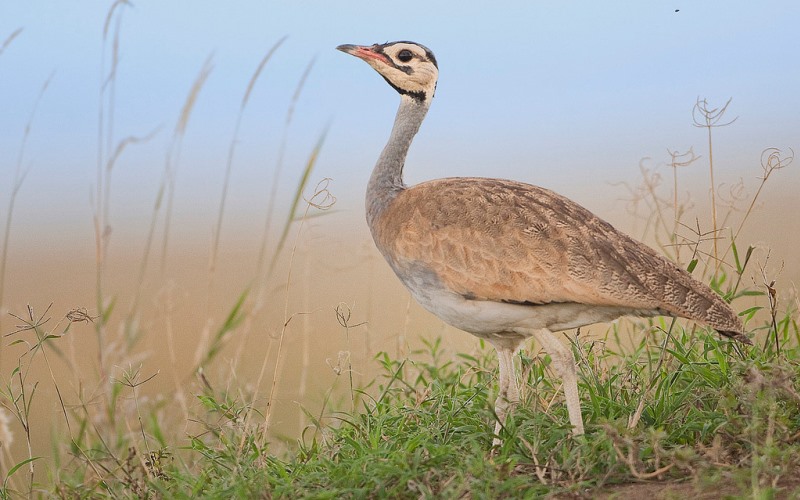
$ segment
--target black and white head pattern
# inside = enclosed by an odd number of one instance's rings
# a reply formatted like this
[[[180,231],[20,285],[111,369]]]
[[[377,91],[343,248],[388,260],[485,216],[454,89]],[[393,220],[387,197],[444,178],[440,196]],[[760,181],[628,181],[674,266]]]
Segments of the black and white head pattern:
[[[337,49],[360,58],[371,66],[394,88],[402,95],[406,95],[421,102],[430,102],[435,92],[438,75],[438,67],[435,57],[431,51],[421,44],[407,41],[398,41],[382,44],[375,44],[371,46],[341,45]]]

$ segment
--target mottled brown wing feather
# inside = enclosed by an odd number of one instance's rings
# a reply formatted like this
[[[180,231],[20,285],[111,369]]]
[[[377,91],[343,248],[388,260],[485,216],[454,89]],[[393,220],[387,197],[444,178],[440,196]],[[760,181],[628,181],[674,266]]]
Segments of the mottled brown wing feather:
[[[446,178],[423,183],[400,192],[377,223],[376,243],[385,255],[390,255],[400,263],[425,263],[449,289],[466,297],[482,300],[528,303],[573,302],[602,306],[619,306],[634,309],[650,309],[703,322],[726,335],[738,337],[743,331],[739,318],[717,294],[650,248],[632,239],[572,201],[549,190],[518,182],[484,178]]]

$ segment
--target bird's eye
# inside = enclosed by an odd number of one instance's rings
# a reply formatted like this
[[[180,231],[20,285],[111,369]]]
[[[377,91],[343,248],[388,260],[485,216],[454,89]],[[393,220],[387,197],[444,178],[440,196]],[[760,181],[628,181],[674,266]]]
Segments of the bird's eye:
[[[402,62],[409,62],[413,57],[413,55],[411,51],[407,49],[403,49],[397,54],[397,58]]]

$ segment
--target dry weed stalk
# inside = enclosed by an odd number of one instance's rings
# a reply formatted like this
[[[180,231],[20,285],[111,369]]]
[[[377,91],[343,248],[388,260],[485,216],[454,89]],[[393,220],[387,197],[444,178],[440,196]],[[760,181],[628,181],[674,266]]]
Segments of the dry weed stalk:
[[[367,324],[364,321],[356,324],[350,324],[352,309],[350,306],[345,303],[340,303],[336,306],[335,311],[336,317],[339,324],[345,331],[347,350],[347,369],[349,377],[351,408],[351,412],[355,412],[355,389],[353,379],[353,372],[351,352],[352,354],[350,339],[350,329]]]
[[[790,148],[788,155],[778,148],[771,147],[763,150],[761,154],[760,164],[763,174],[759,179],[760,183],[747,208],[737,228],[732,237],[732,241],[737,241],[739,235],[749,218],[758,201],[767,182],[773,173],[790,165],[794,160],[794,151]],[[723,255],[722,260],[724,261],[730,250],[730,246]]]
[[[5,312],[4,292],[5,288],[5,278],[13,214],[17,196],[30,169],[23,169],[26,147],[35,116],[42,98],[53,76],[52,74],[45,81],[34,102],[33,108],[26,123],[17,156],[17,160],[9,197],[3,236],[2,253],[0,253],[0,332],[4,331],[2,325]],[[0,56],[23,31],[23,28],[18,28],[7,37],[0,46]],[[0,344],[0,366],[2,366],[3,348]]]
[[[48,315],[52,306],[51,302],[42,314],[36,314],[32,306],[28,305],[24,316],[8,313],[19,322],[13,331],[3,335],[4,338],[17,337],[10,345],[27,345],[26,351],[17,359],[17,363],[11,372],[9,381],[5,383],[5,388],[0,391],[0,404],[14,416],[23,428],[29,457],[15,466],[15,470],[24,465],[28,465],[29,477],[28,489],[32,494],[34,477],[34,462],[40,458],[33,455],[31,412],[33,400],[39,385],[38,381],[32,383],[28,380],[37,355],[42,357],[55,390],[59,405],[64,418],[71,442],[75,444],[74,435],[67,412],[67,408],[50,360],[47,353],[47,347],[54,341],[67,335],[72,324],[93,322],[95,318],[89,315],[84,308],[76,308],[69,311],[50,328],[45,328],[52,318]],[[31,342],[21,335],[32,331],[34,338]],[[10,471],[6,477],[6,484],[12,475]]]
[[[115,131],[116,79],[119,62],[119,49],[124,7],[132,5],[126,0],[116,0],[108,10],[103,30],[99,93],[98,94],[97,167],[95,192],[92,199],[95,242],[96,282],[95,286],[96,306],[99,318],[94,324],[98,350],[97,357],[102,380],[107,379],[107,326],[115,301],[105,295],[105,270],[112,227],[110,219],[111,181],[113,171],[118,161],[128,146],[150,140],[157,130],[152,131],[142,136],[127,136],[120,140],[116,139]],[[125,331],[129,345],[136,340],[138,332]]]
[[[676,262],[681,262],[680,253],[681,245],[677,245],[677,230],[684,211],[685,205],[679,204],[678,185],[678,168],[690,166],[701,157],[695,154],[691,146],[688,151],[682,153],[667,149],[670,159],[669,165],[673,171],[673,209],[674,223],[671,231],[669,232],[672,243],[675,247],[675,258]]]
[[[300,376],[298,387],[297,399],[301,402],[305,400],[311,361],[311,345],[310,338],[312,334],[311,323],[311,314],[305,314],[302,318],[302,338]],[[302,302],[304,310],[309,311],[312,309],[312,299],[310,295],[312,288],[312,279],[310,251],[311,245],[306,245],[303,252],[304,256],[304,263],[302,277]],[[298,428],[303,429],[305,425],[303,412],[298,412]]]
[[[794,158],[794,151],[790,149],[788,154],[777,148],[766,148],[761,155],[761,169],[760,184],[752,196],[748,193],[742,180],[729,186],[726,192],[712,184],[711,189],[713,197],[712,229],[703,232],[699,220],[695,220],[691,226],[683,221],[688,205],[680,202],[678,195],[678,167],[689,166],[701,158],[690,148],[687,152],[681,153],[667,149],[670,159],[667,164],[673,171],[672,198],[669,202],[659,193],[662,179],[656,170],[645,167],[644,162],[650,158],[644,158],[640,163],[641,181],[639,185],[631,185],[625,182],[621,183],[629,193],[628,211],[638,219],[645,219],[645,226],[640,236],[645,239],[651,234],[664,252],[671,256],[680,265],[686,264],[681,259],[681,247],[691,247],[693,255],[688,267],[691,271],[695,269],[699,258],[704,259],[705,265],[700,268],[700,278],[705,279],[710,272],[713,280],[723,266],[730,267],[736,274],[732,293],[736,293],[742,278],[743,269],[749,260],[754,248],[749,246],[743,263],[736,254],[735,263],[728,262],[729,253],[736,250],[736,242],[761,196],[767,181],[775,172],[790,165]],[[721,108],[710,109],[705,100],[698,100],[693,113],[695,125],[712,128],[730,125],[735,119],[723,122],[722,118],[731,100]],[[720,237],[720,228],[729,224],[734,215],[740,213],[736,229],[731,231],[731,244],[726,246],[724,252],[717,248]],[[663,212],[669,203],[673,214],[673,225],[669,227]],[[693,235],[680,236],[680,228],[689,230]],[[704,250],[704,243],[710,241],[714,247],[709,251]],[[722,205],[728,208],[721,217],[719,209]],[[713,175],[713,161],[709,161],[710,171]],[[663,243],[665,237],[669,242]]]
[[[644,220],[644,227],[640,230],[634,226],[634,230],[643,241],[651,234],[656,243],[666,255],[671,255],[672,250],[676,245],[677,237],[672,228],[677,224],[674,217],[668,216],[667,211],[676,198],[671,201],[661,195],[660,191],[663,183],[663,178],[657,167],[651,168],[646,165],[651,157],[643,157],[639,163],[640,180],[638,184],[634,185],[624,181],[611,184],[615,186],[623,186],[628,193],[628,197],[622,200],[626,202],[626,210],[633,216],[635,221]],[[684,213],[686,209],[686,205],[679,205],[677,212]],[[676,175],[675,169],[672,175]],[[673,182],[677,182],[676,177]]]
[[[0,46],[0,57],[3,53],[13,41],[16,38],[23,32],[23,28],[18,28],[9,35],[3,42]]]
[[[264,441],[261,445],[265,445],[269,433],[273,407],[274,407],[276,390],[279,383],[282,364],[283,346],[288,326],[297,313],[289,314],[289,292],[291,284],[292,266],[298,243],[305,222],[309,216],[309,212],[311,208],[324,211],[329,209],[336,203],[336,197],[328,190],[330,179],[326,178],[318,183],[312,195],[308,198],[304,198],[307,204],[303,214],[299,219],[300,223],[295,234],[295,242],[290,253],[289,262],[285,284],[284,311],[284,322],[277,339],[277,352],[264,418],[262,437]],[[255,387],[253,401],[257,399],[272,349],[271,341],[268,352],[264,359]],[[321,144],[317,145],[308,164],[313,164],[316,160]],[[250,420],[252,414],[248,413],[246,423]],[[244,437],[240,446],[244,445]]]
[[[718,226],[716,196],[717,187],[714,178],[713,150],[712,145],[712,129],[727,126],[735,122],[738,116],[729,121],[723,123],[723,118],[731,102],[732,98],[728,99],[724,106],[716,108],[710,107],[707,100],[698,97],[692,111],[693,121],[694,127],[707,128],[710,183],[711,189],[712,221],[712,226],[715,236],[718,232]],[[713,244],[713,256],[715,261],[720,262],[717,242],[715,237]]]
[[[638,455],[639,451],[639,444],[633,440],[625,436],[620,435],[612,426],[604,423],[603,427],[610,438],[612,446],[619,460],[627,465],[632,476],[639,480],[660,479],[676,465],[672,462],[660,467],[661,457],[663,451],[659,445],[657,435],[653,436],[654,470],[647,472],[643,472],[639,470],[641,465]]]
[[[130,364],[127,369],[122,371],[121,377],[114,381],[132,390],[136,416],[139,426],[135,432],[126,418],[126,422],[129,433],[139,432],[142,437],[146,452],[146,455],[138,454],[143,469],[149,471],[153,469],[152,462],[152,458],[156,453],[151,449],[142,418],[137,389],[156,377],[159,373],[158,371],[147,377],[142,379],[141,374],[142,364],[135,368]],[[148,460],[150,463],[148,467]]]
[[[764,264],[759,264],[760,271],[763,285],[768,302],[769,308],[769,326],[774,334],[774,338],[775,352],[779,357],[781,353],[777,320],[778,310],[778,301],[777,290],[775,287],[776,279],[771,280],[767,277],[767,273],[765,269],[770,254],[768,251]],[[766,350],[771,336],[766,335],[763,349]],[[779,276],[783,269],[783,264],[776,274]]]
[[[206,294],[206,310],[210,310],[211,298],[213,290],[223,222],[236,148],[239,141],[239,135],[242,121],[253,91],[267,64],[287,38],[283,36],[273,45],[262,58],[251,76],[240,103],[231,141],[229,145],[225,172],[216,223],[212,229],[212,238],[208,268],[208,280]],[[201,333],[195,354],[195,364],[199,366],[203,362],[204,352],[208,352],[211,333],[211,320],[209,316]],[[254,317],[254,312],[245,315],[249,318]],[[249,319],[244,331],[249,331]]]
[[[154,228],[165,190],[167,191],[167,201],[165,212],[161,256],[161,275],[164,276],[166,265],[167,254],[174,200],[175,180],[182,150],[182,145],[191,115],[200,93],[213,69],[212,56],[208,56],[193,83],[182,108],[175,126],[166,158],[161,182],[154,206],[150,229],[145,249],[145,254],[141,264],[139,287],[141,287],[147,264],[147,258],[149,254]]]
[[[294,114],[294,110],[310,73],[315,63],[315,59],[312,59],[306,67],[299,80],[294,92],[287,110],[279,148],[269,196],[267,200],[267,205],[264,225],[257,263],[255,275],[264,282],[273,268],[279,252],[276,250],[266,275],[261,276],[266,262],[266,251],[269,234],[271,230],[275,204],[285,153],[286,145],[288,141],[288,134]],[[300,186],[300,191],[304,190],[304,186]]]
[[[139,267],[138,280],[133,300],[125,320],[124,330],[129,343],[135,338],[134,330],[139,314],[139,309],[155,233],[165,195],[166,199],[161,257],[161,275],[164,276],[165,271],[176,175],[180,160],[182,145],[192,112],[202,89],[213,69],[210,56],[204,63],[193,83],[178,116],[166,155],[164,168],[152,209],[151,218]],[[171,316],[173,297],[168,293],[167,299],[161,303],[165,303],[165,323],[168,352],[173,367],[177,365]],[[188,409],[182,387],[177,374],[173,369],[173,376],[176,392],[176,398],[182,407],[184,415],[188,418]]]
[[[271,228],[271,223],[274,212],[274,205],[277,193],[290,126],[296,105],[314,62],[313,58],[302,75],[296,87],[285,118],[281,141],[269,196],[267,202],[267,208],[263,233],[261,239],[253,280],[256,285],[255,297],[250,301],[248,314],[243,329],[242,338],[233,357],[235,364],[240,360],[248,337],[252,329],[253,322],[260,311],[267,305],[269,294],[271,293],[269,281],[274,265],[278,258],[282,245],[283,238],[278,242],[273,250],[272,263],[265,271],[267,250]],[[306,168],[296,189],[296,193],[301,193],[305,189],[307,180],[315,164],[311,162],[306,165]],[[284,238],[293,219],[296,207],[294,204],[284,225],[283,232]],[[263,66],[261,64],[256,72],[260,72]],[[307,324],[308,319],[306,315],[303,324]]]
[[[241,123],[251,95],[255,85],[267,64],[286,39],[286,35],[275,43],[269,50],[262,59],[251,77],[241,101],[232,139],[229,148],[218,213],[217,221],[213,231],[213,240],[209,262],[209,289],[211,289],[215,272],[225,208],[229,187],[230,175],[231,177],[236,146],[239,140],[239,134]]]
[[[3,237],[2,250],[0,254],[0,332],[2,332],[2,324],[4,312],[4,301],[5,279],[12,222],[14,210],[18,194],[31,167],[24,168],[26,149],[33,123],[40,103],[53,77],[52,73],[44,82],[37,96],[25,126],[18,153],[14,175],[11,185],[11,190],[8,203]],[[0,55],[6,47],[22,30],[16,30],[6,41],[0,49]],[[3,349],[0,345],[0,366],[1,366]]]

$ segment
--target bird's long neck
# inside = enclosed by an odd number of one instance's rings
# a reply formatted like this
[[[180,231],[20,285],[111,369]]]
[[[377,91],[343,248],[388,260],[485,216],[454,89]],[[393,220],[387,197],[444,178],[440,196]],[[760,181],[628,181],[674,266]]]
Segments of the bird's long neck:
[[[428,110],[430,101],[416,99],[407,95],[401,95],[401,101],[390,137],[374,168],[367,188],[366,199],[366,211],[368,224],[372,229],[373,223],[392,201],[405,187],[402,176],[404,163],[410,146]]]

